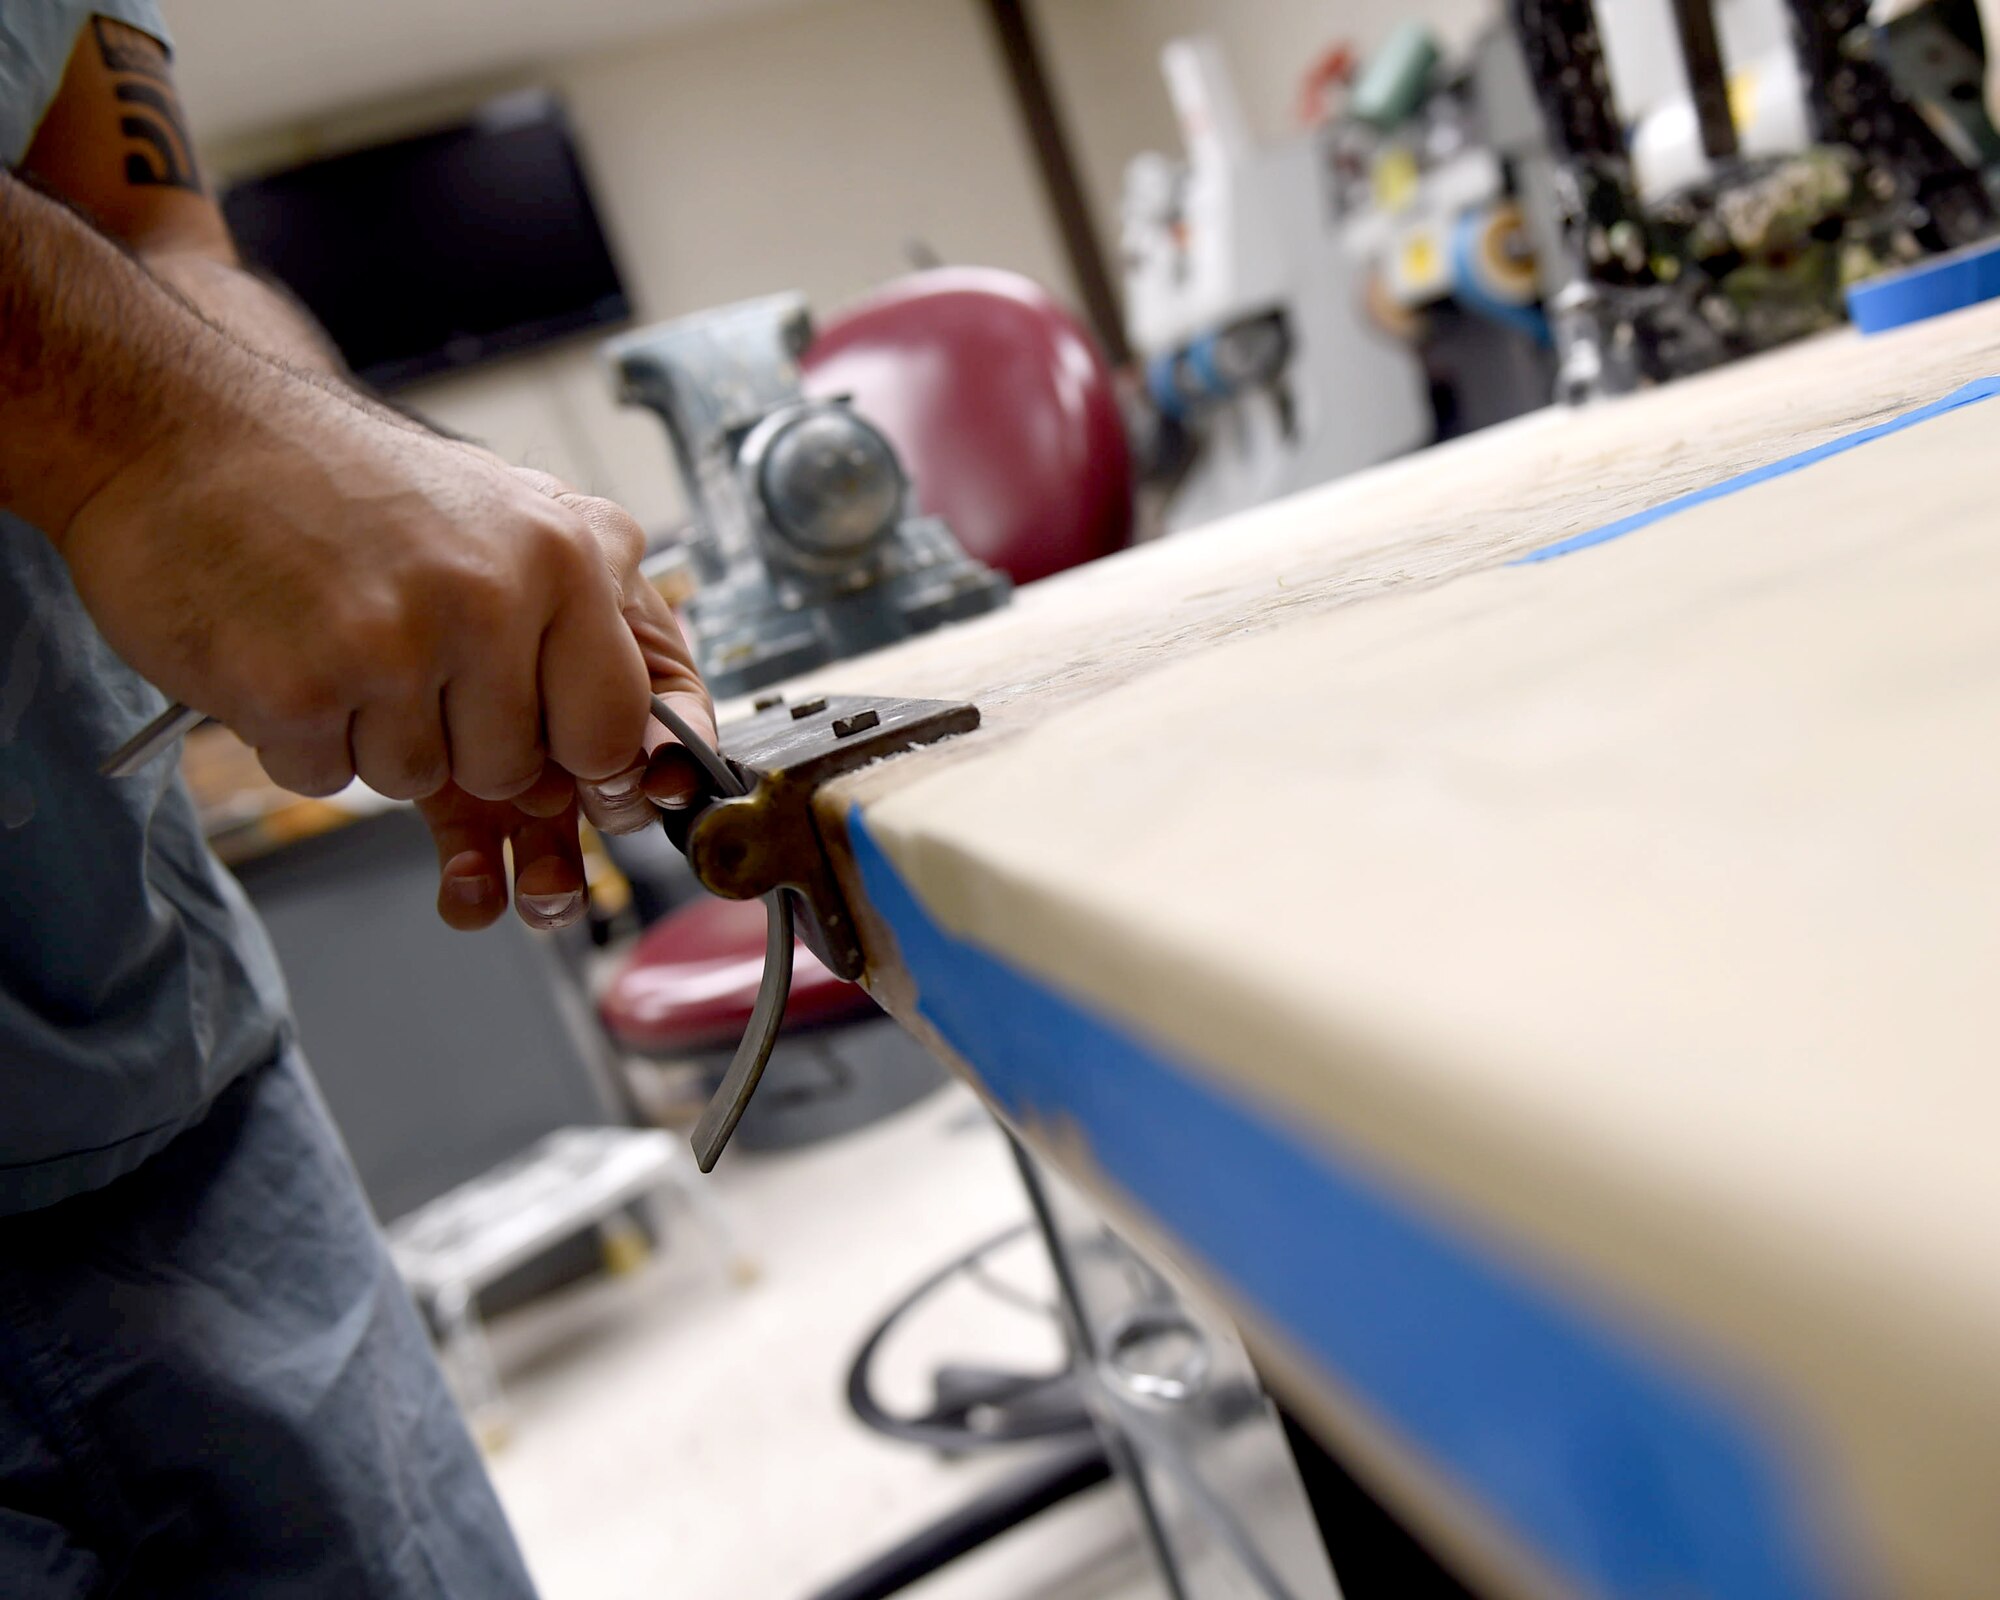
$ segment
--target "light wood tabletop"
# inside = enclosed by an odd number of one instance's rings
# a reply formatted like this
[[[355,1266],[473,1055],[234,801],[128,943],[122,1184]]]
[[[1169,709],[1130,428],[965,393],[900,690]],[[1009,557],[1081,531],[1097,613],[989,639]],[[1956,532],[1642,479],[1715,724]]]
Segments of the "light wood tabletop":
[[[982,729],[839,780],[819,800],[845,889],[864,921],[873,992],[950,1054],[1035,1147],[1227,1303],[1273,1378],[1382,1492],[1492,1586],[1522,1594],[1959,1596],[1990,1591],[2000,1567],[2000,1071],[2000,406],[1970,393],[1906,426],[1880,428],[2000,372],[2000,309],[1983,308],[1874,340],[1837,334],[1651,393],[1577,412],[1547,412],[1025,590],[1005,612],[812,675],[812,690],[971,700]],[[1551,560],[1521,559],[1691,495],[1697,501]],[[1735,480],[1843,440],[1853,444],[1748,484]]]

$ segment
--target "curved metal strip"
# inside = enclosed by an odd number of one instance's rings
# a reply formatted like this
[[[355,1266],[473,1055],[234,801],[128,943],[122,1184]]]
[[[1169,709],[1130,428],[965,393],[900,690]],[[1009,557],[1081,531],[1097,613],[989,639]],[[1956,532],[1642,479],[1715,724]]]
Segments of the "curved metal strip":
[[[722,793],[729,796],[741,796],[747,793],[746,785],[715,748],[704,739],[658,694],[651,696],[651,713],[693,755]]]
[[[794,919],[788,892],[780,889],[764,897],[767,913],[767,940],[762,981],[746,1031],[719,1086],[693,1131],[691,1142],[699,1169],[705,1173],[711,1171],[744,1113],[769,1060],[781,1030],[788,1000],[794,953]]]
[[[788,1003],[794,956],[794,915],[788,892],[780,888],[764,897],[767,915],[767,940],[762,979],[746,1030],[716,1091],[693,1131],[690,1142],[702,1173],[711,1171],[745,1112],[776,1045]],[[724,795],[740,796],[748,792],[745,783],[710,744],[657,694],[651,701],[653,715],[689,750]]]

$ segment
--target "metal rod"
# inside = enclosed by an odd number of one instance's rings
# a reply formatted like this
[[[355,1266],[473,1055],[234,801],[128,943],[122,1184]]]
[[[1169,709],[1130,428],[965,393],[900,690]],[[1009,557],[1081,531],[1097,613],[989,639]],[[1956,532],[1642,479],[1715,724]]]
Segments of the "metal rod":
[[[658,694],[651,697],[651,713],[694,756],[724,795],[739,796],[747,793],[746,786],[717,750],[705,740]]]
[[[1673,9],[1705,153],[1713,163],[1735,158],[1739,151],[1739,141],[1729,101],[1728,84],[1711,0],[1673,0]]]
[[[110,778],[131,777],[205,720],[205,714],[176,701],[110,755],[100,768],[101,775]]]
[[[131,776],[206,719],[205,714],[176,701],[117,749],[100,767],[100,774],[113,779]],[[740,780],[721,758],[661,696],[651,697],[652,714],[691,752],[725,794],[738,795],[746,792]]]
[[[1026,0],[983,0],[1013,96],[1028,135],[1039,176],[1093,330],[1114,367],[1131,359],[1118,292],[1097,234],[1078,169]]]

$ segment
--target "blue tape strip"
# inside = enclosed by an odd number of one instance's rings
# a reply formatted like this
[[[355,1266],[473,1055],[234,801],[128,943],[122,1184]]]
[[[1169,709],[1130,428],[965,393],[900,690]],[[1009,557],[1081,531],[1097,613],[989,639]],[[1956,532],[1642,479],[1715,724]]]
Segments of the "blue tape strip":
[[[1850,319],[1865,334],[1874,335],[2000,297],[2000,241],[1987,241],[1856,284],[1845,292]]]
[[[871,907],[893,930],[923,1013],[1013,1115],[1078,1128],[1100,1169],[1233,1291],[1543,1559],[1588,1593],[1651,1600],[1670,1593],[1719,1600],[1805,1600],[1834,1593],[1812,1560],[1781,1453],[1754,1416],[1655,1350],[1585,1315],[1526,1275],[1496,1262],[1372,1178],[1349,1169],[1266,1112],[1230,1098],[1152,1047],[938,926],[908,888],[855,810],[849,835]]]
[[[1517,559],[1509,565],[1528,565],[1561,557],[1618,539],[1700,505],[1715,501],[1763,482],[1796,472],[1871,442],[2000,394],[2000,376],[1971,382],[1946,397],[1895,418],[1680,497],[1592,531],[1569,537]]]
[[[1200,385],[1202,397],[1209,400],[1219,400],[1229,397],[1230,386],[1215,360],[1217,335],[1210,333],[1201,336],[1187,346],[1185,353],[1188,366]]]

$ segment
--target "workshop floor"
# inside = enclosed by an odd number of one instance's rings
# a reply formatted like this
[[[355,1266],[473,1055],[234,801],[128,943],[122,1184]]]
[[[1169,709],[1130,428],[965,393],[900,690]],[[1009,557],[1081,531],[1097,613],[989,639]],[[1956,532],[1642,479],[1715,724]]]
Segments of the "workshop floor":
[[[546,1600],[800,1600],[963,1501],[1025,1459],[1009,1453],[947,1465],[923,1449],[862,1430],[843,1403],[844,1376],[857,1343],[896,1299],[951,1257],[1026,1214],[1004,1147],[970,1093],[955,1085],[879,1126],[817,1148],[770,1157],[734,1151],[711,1182],[759,1276],[741,1287],[687,1229],[639,1272],[583,1286],[497,1321],[492,1329],[510,1408],[510,1438],[493,1459],[494,1475]],[[909,1592],[915,1600],[1152,1600],[1161,1593],[1145,1562],[1123,1492],[1109,1486],[1046,1515]],[[1045,1368],[1057,1358],[1056,1334],[1048,1320],[962,1282],[900,1334],[884,1365],[885,1401],[914,1409],[930,1369],[942,1358]],[[1046,1269],[1031,1241],[994,1258],[994,1276],[1040,1299],[1048,1293]]]

